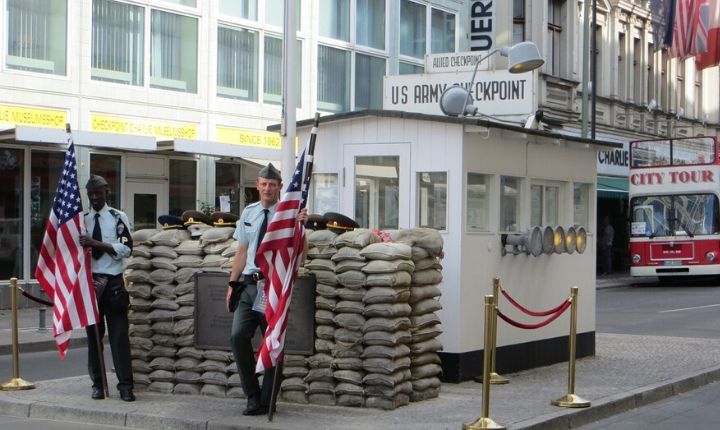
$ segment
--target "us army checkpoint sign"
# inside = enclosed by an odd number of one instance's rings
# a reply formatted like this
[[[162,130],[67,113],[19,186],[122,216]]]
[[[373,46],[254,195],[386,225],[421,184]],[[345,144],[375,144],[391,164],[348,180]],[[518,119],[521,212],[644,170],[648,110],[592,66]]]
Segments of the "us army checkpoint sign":
[[[468,88],[472,77],[472,70],[452,73],[440,73],[384,76],[384,90],[383,109],[422,113],[427,114],[443,115],[439,103],[440,97],[445,89],[455,84]],[[527,115],[534,111],[533,107],[534,73],[530,72],[518,74],[512,74],[504,70],[494,70],[492,71],[478,71],[472,90],[475,105],[480,114],[495,116],[508,115]]]

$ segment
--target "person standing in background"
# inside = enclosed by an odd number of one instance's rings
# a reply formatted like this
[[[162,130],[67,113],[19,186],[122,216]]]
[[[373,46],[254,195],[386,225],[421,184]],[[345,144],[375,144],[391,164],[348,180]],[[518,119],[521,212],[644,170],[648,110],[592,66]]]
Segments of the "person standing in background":
[[[612,272],[612,248],[615,234],[614,229],[610,221],[609,215],[605,215],[603,218],[603,222],[601,230],[600,245],[600,276],[607,275]]]

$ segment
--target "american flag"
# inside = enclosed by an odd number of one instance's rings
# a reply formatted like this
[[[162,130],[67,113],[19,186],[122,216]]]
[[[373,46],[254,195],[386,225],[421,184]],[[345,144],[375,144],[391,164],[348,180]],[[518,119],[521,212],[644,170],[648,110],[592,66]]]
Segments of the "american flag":
[[[705,52],[700,54],[696,55],[696,69],[700,70],[720,64],[720,0],[709,0],[705,11],[701,10],[701,16],[704,21],[707,14],[707,22],[706,26],[707,36],[707,47]]]
[[[312,170],[314,147],[317,130],[317,121],[311,132],[306,148],[300,156],[291,182],[288,186],[268,227],[262,242],[259,246],[256,256],[256,262],[266,280],[265,289],[267,300],[265,315],[268,324],[258,354],[256,373],[260,373],[277,365],[283,350],[292,292],[296,277],[298,261],[304,249],[304,225],[296,220],[298,212],[306,206],[307,199]]]
[[[53,329],[60,357],[64,359],[69,343],[72,330],[95,324],[98,319],[98,312],[91,272],[91,262],[89,254],[79,243],[80,234],[85,234],[85,229],[80,191],[78,183],[74,145],[71,140],[66,155],[62,174],[59,180],[36,267],[35,276],[46,293],[54,304],[53,321]]]
[[[696,11],[695,4],[695,0],[678,0],[676,4],[676,13],[674,27],[673,43],[669,51],[670,57],[684,58],[690,54],[694,44],[693,42],[696,22],[695,17]]]

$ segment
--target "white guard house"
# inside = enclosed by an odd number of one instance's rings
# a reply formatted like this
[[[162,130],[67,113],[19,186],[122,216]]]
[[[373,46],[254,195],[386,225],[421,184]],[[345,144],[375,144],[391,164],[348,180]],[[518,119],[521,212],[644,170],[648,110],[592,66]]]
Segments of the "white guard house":
[[[492,293],[493,277],[499,277],[502,287],[519,303],[532,311],[544,311],[562,304],[570,295],[571,286],[579,287],[577,356],[581,357],[595,354],[595,329],[596,193],[597,151],[618,148],[619,144],[562,135],[474,118],[460,118],[385,110],[353,112],[321,117],[318,130],[310,204],[310,213],[341,212],[356,220],[363,227],[384,230],[425,226],[439,230],[444,240],[443,274],[441,303],[443,379],[459,382],[482,374],[484,315],[484,296]],[[520,329],[498,319],[497,372],[509,372],[568,360],[569,310],[552,323],[537,329]],[[588,231],[585,252],[530,255],[501,244],[502,234],[522,234],[533,226],[582,226]],[[520,323],[535,324],[547,318],[528,317],[501,296],[499,310]],[[297,122],[299,142],[307,141],[313,120]]]

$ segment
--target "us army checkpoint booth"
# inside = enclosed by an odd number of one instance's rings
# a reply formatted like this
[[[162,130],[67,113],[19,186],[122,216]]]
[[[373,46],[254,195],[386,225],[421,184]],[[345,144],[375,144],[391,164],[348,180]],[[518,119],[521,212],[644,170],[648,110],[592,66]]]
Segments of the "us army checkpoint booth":
[[[615,148],[618,144],[574,137],[473,118],[462,118],[384,110],[369,110],[321,117],[316,146],[310,213],[339,212],[354,218],[362,227],[384,231],[421,227],[438,229],[444,242],[440,304],[443,380],[462,381],[482,374],[484,296],[492,293],[493,277],[500,277],[502,287],[523,306],[538,311],[554,308],[569,297],[571,286],[579,287],[577,357],[595,354],[595,296],[596,226],[595,205],[597,151]],[[552,323],[534,330],[522,330],[498,320],[497,372],[508,372],[564,361],[568,358],[569,311]],[[526,254],[522,234],[534,226],[584,227],[588,234],[584,253],[562,251],[535,255]],[[516,310],[501,298],[500,310],[514,320],[525,323],[539,322]],[[306,141],[312,125],[310,120],[297,122],[300,143]],[[505,234],[519,239],[520,246],[503,245]]]

